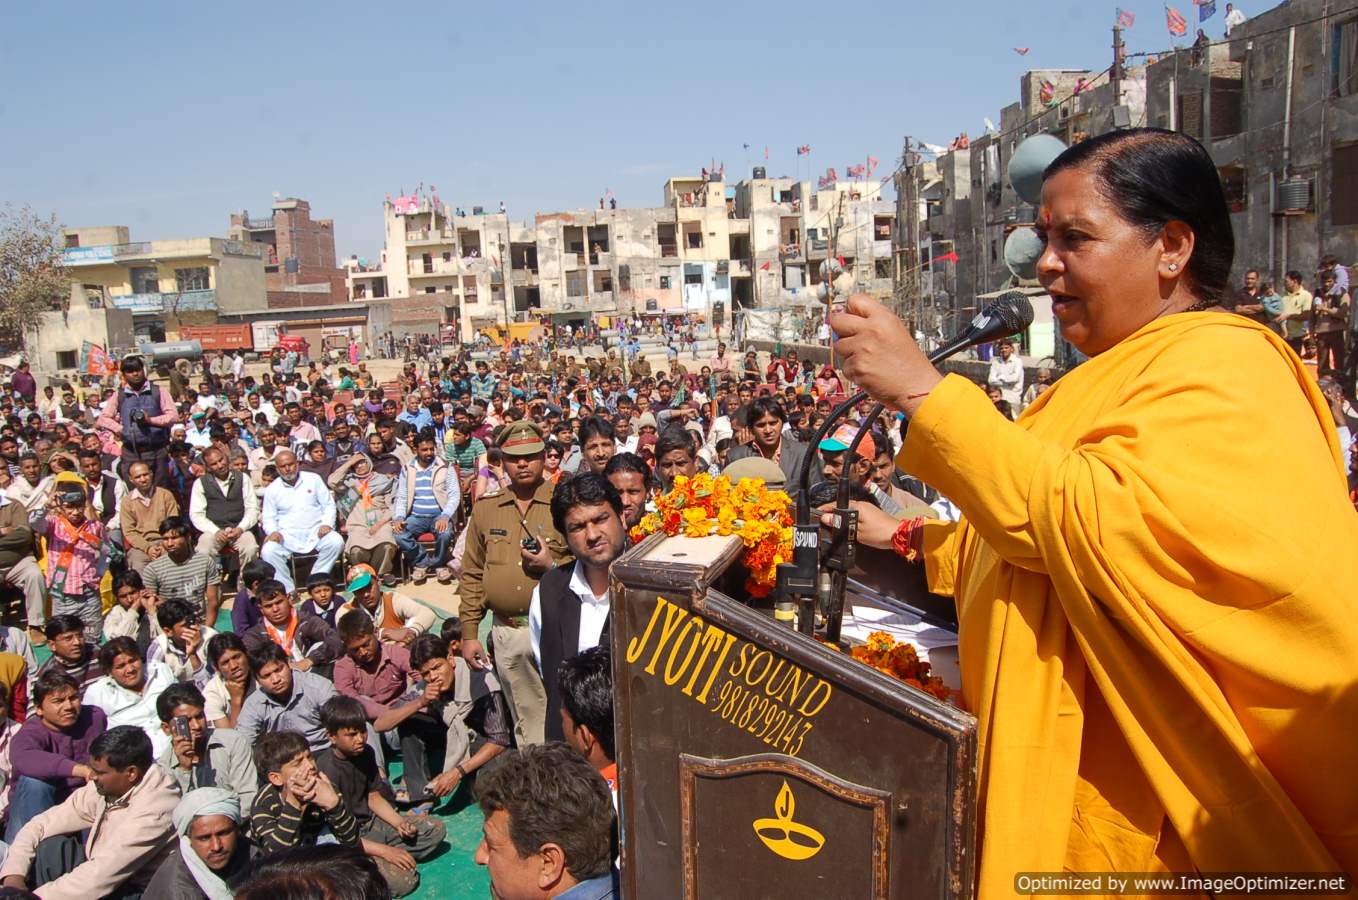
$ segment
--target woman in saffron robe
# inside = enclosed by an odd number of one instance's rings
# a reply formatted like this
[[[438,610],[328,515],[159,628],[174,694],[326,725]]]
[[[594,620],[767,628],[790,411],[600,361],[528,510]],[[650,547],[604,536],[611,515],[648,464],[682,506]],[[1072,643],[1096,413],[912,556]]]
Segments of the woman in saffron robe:
[[[1266,328],[1215,305],[1226,294],[1234,249],[1229,216],[1214,164],[1199,144],[1180,134],[1141,128],[1107,134],[1071,147],[1047,168],[1037,226],[1046,246],[1037,266],[1063,337],[1092,358],[1058,380],[1012,423],[996,412],[980,387],[931,367],[901,322],[870,297],[856,297],[831,321],[846,376],[911,419],[897,464],[947,495],[963,512],[962,522],[899,526],[864,508],[858,537],[882,547],[912,535],[923,558],[932,589],[957,598],[963,702],[979,719],[980,896],[1008,896],[1019,871],[1358,871],[1358,602],[1351,588],[1351,561],[1358,557],[1358,516],[1346,495],[1343,459],[1326,401],[1293,352]]]

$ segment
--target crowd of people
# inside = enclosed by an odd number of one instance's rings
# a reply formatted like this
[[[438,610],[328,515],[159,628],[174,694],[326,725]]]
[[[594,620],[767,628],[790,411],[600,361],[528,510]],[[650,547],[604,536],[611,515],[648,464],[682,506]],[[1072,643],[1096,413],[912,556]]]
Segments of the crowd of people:
[[[0,880],[45,896],[219,897],[242,888],[257,864],[331,842],[359,853],[396,897],[416,890],[420,865],[445,839],[441,820],[430,813],[472,781],[488,817],[479,857],[499,885],[524,842],[513,821],[545,822],[542,802],[556,796],[560,847],[554,884],[593,883],[589,896],[608,896],[616,774],[613,751],[608,572],[657,493],[700,471],[758,477],[790,491],[806,453],[818,454],[810,489],[848,477],[855,493],[894,514],[949,515],[947,501],[895,472],[900,422],[883,415],[852,467],[843,463],[854,429],[836,428],[814,449],[806,442],[848,387],[833,368],[800,360],[793,351],[766,360],[719,345],[714,356],[685,367],[676,344],[697,348],[689,329],[672,329],[661,364],[633,347],[572,353],[540,342],[516,342],[487,354],[422,355],[414,344],[397,377],[379,384],[355,346],[341,358],[308,362],[293,348],[248,371],[241,354],[212,354],[197,370],[127,356],[106,383],[38,385],[24,364],[0,405],[0,579],[22,600],[23,622],[0,635],[0,689],[6,690],[2,803],[9,845]],[[456,599],[458,614],[441,619],[409,591],[433,580]],[[582,821],[604,823],[603,844],[582,843]],[[561,775],[565,753],[583,775],[575,785]]]
[[[684,365],[674,344],[692,333],[673,329],[662,365],[635,351],[515,341],[486,353],[411,343],[397,377],[379,383],[354,343],[341,358],[308,362],[292,349],[259,371],[239,355],[214,354],[196,375],[185,362],[156,368],[131,355],[105,383],[38,385],[26,364],[16,370],[0,407],[0,580],[22,598],[23,624],[0,629],[0,806],[8,844],[0,884],[45,896],[265,897],[248,881],[350,867],[401,897],[419,886],[419,867],[445,840],[436,809],[473,781],[487,820],[478,855],[504,898],[524,879],[548,879],[561,897],[610,897],[617,788],[608,636],[610,567],[659,492],[698,472],[760,478],[795,495],[806,454],[817,455],[807,490],[819,505],[847,478],[852,497],[901,520],[959,518],[951,499],[897,468],[905,419],[889,412],[868,423],[869,403],[811,447],[812,436],[852,388],[834,367],[800,359],[794,349],[766,358],[719,343],[714,356]],[[1313,345],[1347,452],[1353,411],[1339,387],[1355,356],[1345,269],[1329,267],[1313,300],[1291,276],[1281,307],[1252,272],[1233,309],[1280,327],[1299,352]],[[984,381],[992,403],[1011,419],[1038,401],[1057,373],[1041,367],[1030,384],[1014,343],[1001,342]],[[444,619],[401,588],[436,581],[458,611]],[[862,424],[871,426],[855,459],[846,452]],[[524,869],[529,848],[539,868]]]

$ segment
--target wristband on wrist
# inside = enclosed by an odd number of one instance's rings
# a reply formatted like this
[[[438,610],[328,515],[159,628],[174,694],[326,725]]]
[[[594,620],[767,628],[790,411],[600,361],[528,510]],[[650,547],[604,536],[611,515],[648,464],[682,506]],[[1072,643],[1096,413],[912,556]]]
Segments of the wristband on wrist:
[[[913,562],[920,558],[922,550],[922,527],[924,520],[922,516],[902,521],[894,533],[891,542],[893,551],[906,560]]]

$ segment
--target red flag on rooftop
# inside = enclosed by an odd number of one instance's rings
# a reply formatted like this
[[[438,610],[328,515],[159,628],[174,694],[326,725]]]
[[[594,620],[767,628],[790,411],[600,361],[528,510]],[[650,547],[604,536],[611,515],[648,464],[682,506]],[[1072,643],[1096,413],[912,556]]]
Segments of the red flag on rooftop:
[[[808,155],[811,151],[810,145],[802,145],[797,148],[797,155]]]
[[[827,169],[827,173],[826,177],[829,183],[834,183],[838,181],[838,176],[835,168],[832,167]]]
[[[1187,23],[1185,18],[1179,11],[1172,7],[1166,6],[1166,21],[1167,29],[1171,35],[1176,35],[1181,36],[1186,34]]]
[[[1014,52],[1021,56],[1026,56],[1028,53],[1030,48],[1026,47],[1014,47]]]
[[[864,170],[864,165],[851,165],[846,168],[846,174],[851,178],[855,178],[862,177]]]
[[[880,161],[875,157],[869,154],[867,161],[867,171],[866,173],[868,177],[872,176],[875,169],[878,165]]]
[[[769,149],[767,145],[766,145],[764,149],[764,157],[766,160],[769,159]]]
[[[1130,28],[1134,26],[1135,18],[1135,14],[1131,12],[1120,9],[1117,10],[1117,24],[1125,28]]]

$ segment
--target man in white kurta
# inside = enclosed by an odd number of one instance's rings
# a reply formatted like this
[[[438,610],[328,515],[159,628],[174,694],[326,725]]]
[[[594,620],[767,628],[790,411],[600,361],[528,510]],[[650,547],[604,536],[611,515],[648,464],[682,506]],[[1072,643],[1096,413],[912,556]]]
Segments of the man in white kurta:
[[[332,493],[317,474],[300,471],[295,453],[285,450],[279,452],[273,461],[280,475],[265,489],[261,519],[267,536],[260,550],[261,558],[272,565],[277,579],[291,592],[296,591],[288,563],[294,554],[315,552],[317,557],[312,570],[319,573],[330,572],[343,549],[344,540],[334,529],[336,506]]]

